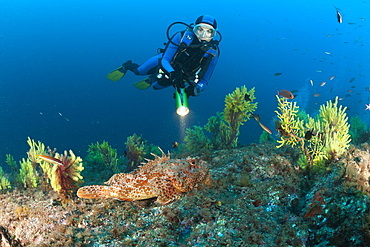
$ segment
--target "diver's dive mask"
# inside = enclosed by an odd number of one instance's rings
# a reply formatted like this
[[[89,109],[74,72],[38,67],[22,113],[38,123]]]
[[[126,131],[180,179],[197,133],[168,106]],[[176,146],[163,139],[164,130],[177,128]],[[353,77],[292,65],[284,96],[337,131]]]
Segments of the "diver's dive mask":
[[[211,26],[212,25],[206,24],[201,23],[194,26],[193,31],[197,37],[201,40],[206,40],[204,39],[210,40],[214,38],[216,34],[216,30]]]

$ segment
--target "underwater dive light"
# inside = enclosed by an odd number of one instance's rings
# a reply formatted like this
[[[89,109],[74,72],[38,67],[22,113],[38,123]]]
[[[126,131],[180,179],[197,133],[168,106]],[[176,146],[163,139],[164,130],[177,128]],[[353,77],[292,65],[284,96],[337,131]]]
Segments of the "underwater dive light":
[[[186,116],[189,112],[187,97],[186,93],[184,89],[185,88],[180,88],[180,94],[177,89],[176,91],[175,89],[176,106],[177,108],[176,113],[181,116]]]

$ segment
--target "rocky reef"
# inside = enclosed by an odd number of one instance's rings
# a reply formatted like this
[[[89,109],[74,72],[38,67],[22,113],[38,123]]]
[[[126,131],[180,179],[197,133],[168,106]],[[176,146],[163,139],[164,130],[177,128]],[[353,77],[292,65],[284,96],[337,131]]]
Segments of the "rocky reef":
[[[20,188],[3,190],[0,196],[0,215],[2,242],[0,246],[4,246],[11,241],[13,246],[365,246],[370,239],[369,224],[370,220],[369,207],[369,180],[370,159],[369,146],[365,144],[358,147],[351,147],[347,155],[326,165],[325,171],[307,176],[304,170],[297,165],[300,154],[296,149],[289,147],[276,148],[274,144],[267,143],[262,145],[254,144],[244,147],[214,151],[206,157],[198,157],[208,161],[210,178],[205,184],[188,193],[179,200],[167,205],[156,204],[155,198],[132,202],[117,201],[112,199],[84,200],[73,196],[68,202],[61,200],[58,193],[41,187],[25,189]]]

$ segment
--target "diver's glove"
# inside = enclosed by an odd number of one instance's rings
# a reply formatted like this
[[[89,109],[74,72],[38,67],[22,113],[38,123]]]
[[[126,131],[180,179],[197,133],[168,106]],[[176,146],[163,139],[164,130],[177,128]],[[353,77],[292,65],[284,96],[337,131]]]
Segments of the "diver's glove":
[[[179,92],[180,88],[184,88],[185,86],[182,76],[182,73],[179,71],[175,71],[177,70],[170,72],[170,79],[172,82],[174,87],[175,87]]]
[[[201,91],[200,87],[196,86],[194,87],[190,86],[186,88],[185,91],[188,97],[192,96],[196,96],[200,95]]]

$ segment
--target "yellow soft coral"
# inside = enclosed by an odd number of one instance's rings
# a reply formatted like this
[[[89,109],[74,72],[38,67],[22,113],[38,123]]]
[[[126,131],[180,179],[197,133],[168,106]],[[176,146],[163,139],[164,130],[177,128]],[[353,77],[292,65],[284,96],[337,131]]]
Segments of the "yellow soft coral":
[[[34,169],[32,163],[30,159],[24,159],[24,157],[20,163],[21,169],[20,167],[20,172],[18,178],[19,183],[25,188],[30,188],[37,187],[38,183],[38,181],[35,170]]]
[[[82,182],[83,178],[80,173],[84,168],[82,164],[82,160],[79,156],[75,156],[72,150],[69,150],[69,156],[66,150],[63,154],[55,153],[55,159],[59,160],[63,164],[54,163],[51,174],[50,183],[54,191],[56,191],[62,195],[68,195],[70,191],[76,188],[76,183]]]
[[[324,151],[328,156],[329,159],[335,159],[342,155],[349,146],[350,140],[349,129],[348,118],[345,112],[346,107],[338,106],[338,98],[337,96],[334,102],[330,101],[324,106],[320,106],[320,120],[322,124],[323,132],[326,133],[324,137]]]
[[[318,168],[322,168],[326,161],[336,159],[345,152],[349,145],[350,140],[348,119],[345,112],[346,107],[338,106],[338,97],[334,102],[330,101],[320,107],[319,113],[315,119],[308,115],[303,118],[298,116],[298,107],[295,102],[290,102],[286,99],[277,96],[278,104],[278,111],[275,111],[279,119],[277,128],[281,135],[279,142],[278,148],[284,145],[289,145],[293,147],[299,143],[302,152],[306,157],[301,156],[298,162],[302,168],[308,165]]]
[[[0,191],[3,190],[10,188],[11,188],[11,185],[9,181],[5,175],[5,174],[1,166],[0,167]]]
[[[281,135],[281,138],[277,142],[281,144],[276,147],[279,148],[285,145],[289,145],[293,147],[300,142],[302,142],[302,136],[304,135],[303,126],[303,120],[299,119],[297,115],[299,108],[296,104],[296,102],[290,102],[285,98],[276,96],[278,103],[278,111],[274,111],[279,119],[279,123],[277,129]]]
[[[226,131],[226,146],[236,147],[237,143],[240,126],[244,124],[245,121],[249,120],[253,113],[256,109],[258,103],[251,103],[256,99],[254,93],[255,87],[248,91],[246,87],[242,86],[226,96],[225,101],[225,108],[223,112],[224,119],[227,124],[222,131]],[[248,98],[248,100],[245,99]]]

